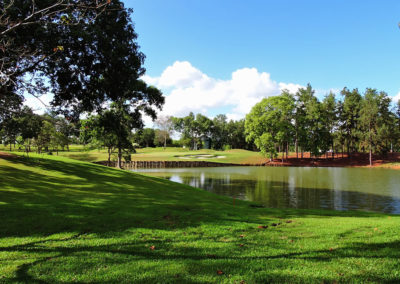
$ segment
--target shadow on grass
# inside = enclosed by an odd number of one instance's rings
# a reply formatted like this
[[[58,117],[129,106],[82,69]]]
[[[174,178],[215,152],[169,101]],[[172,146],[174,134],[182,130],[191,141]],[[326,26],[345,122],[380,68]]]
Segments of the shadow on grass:
[[[130,243],[120,243],[113,245],[84,246],[71,248],[59,245],[53,240],[48,248],[41,246],[45,242],[33,242],[22,245],[1,248],[0,251],[12,253],[21,252],[52,255],[40,258],[33,262],[19,266],[15,277],[7,281],[23,281],[27,283],[52,283],[54,279],[51,270],[54,265],[68,259],[69,266],[62,270],[67,275],[73,275],[81,267],[85,267],[85,271],[98,271],[98,267],[121,265],[130,267],[126,275],[114,275],[115,279],[111,282],[118,281],[118,277],[125,277],[135,275],[140,275],[137,283],[169,282],[190,283],[202,283],[193,279],[191,272],[197,276],[203,274],[208,277],[216,277],[216,268],[222,268],[225,274],[235,275],[247,269],[252,269],[249,279],[245,279],[246,283],[271,282],[290,282],[312,283],[338,282],[347,282],[356,279],[360,281],[386,283],[398,283],[398,278],[394,276],[382,275],[360,270],[351,272],[352,274],[337,275],[332,278],[314,275],[276,273],[276,269],[286,270],[296,263],[303,266],[305,262],[310,266],[357,258],[384,259],[396,260],[400,258],[400,241],[376,243],[357,243],[332,251],[328,249],[322,250],[305,250],[301,252],[270,254],[248,255],[245,250],[242,254],[232,255],[223,250],[216,250],[212,256],[197,248],[186,245],[184,251],[177,250],[173,240],[167,243],[161,240],[152,240],[151,243],[156,246],[158,250],[151,250],[145,245],[150,242],[146,240]],[[157,265],[168,265],[172,262],[176,264],[184,263],[186,274],[181,275],[164,273],[161,277],[157,271],[160,267],[150,270],[145,273],[134,266],[142,260],[156,261]],[[42,279],[35,278],[29,271],[33,268],[37,269],[36,274],[40,274]],[[272,269],[266,269],[265,264],[269,261],[274,261]],[[97,281],[94,273],[90,278],[90,282],[107,282],[105,281]],[[91,261],[89,259],[102,259],[101,264]],[[62,241],[70,241],[80,236],[77,235]],[[221,275],[221,280],[226,277]],[[249,262],[252,266],[248,267]]]
[[[225,273],[222,277],[232,274],[244,274],[251,269],[255,274],[247,282],[291,282],[288,274],[277,275],[265,269],[266,262],[273,260],[284,270],[293,266],[293,261],[319,263],[357,257],[400,259],[400,241],[374,243],[357,243],[334,250],[308,250],[290,253],[257,253],[257,243],[249,244],[249,251],[237,252],[228,246],[213,250],[211,257],[204,249],[190,243],[176,245],[177,240],[151,239],[145,236],[129,241],[130,229],[145,228],[175,232],[204,224],[230,226],[235,222],[249,223],[255,228],[259,223],[278,218],[329,216],[341,216],[374,217],[380,214],[360,212],[338,212],[318,210],[312,211],[253,208],[247,203],[238,201],[234,207],[231,199],[160,179],[151,178],[97,165],[59,159],[30,158],[10,159],[8,165],[0,166],[0,213],[1,219],[0,238],[45,236],[53,234],[77,232],[73,237],[48,240],[33,241],[18,245],[1,246],[0,252],[9,255],[30,255],[33,261],[18,265],[14,278],[0,280],[5,282],[50,283],[60,279],[58,273],[73,275],[93,274],[90,282],[108,282],[103,279],[97,280],[96,275],[100,264],[106,267],[124,266],[126,271],[107,275],[112,278],[109,282],[123,282],[134,278],[136,283],[153,282],[201,283],[189,275],[215,277],[216,267],[222,267]],[[184,265],[188,275],[165,272],[159,274],[160,265]],[[369,274],[363,275],[351,276],[370,281],[385,282],[399,280],[390,277]],[[318,276],[303,276],[299,274],[297,282],[313,282],[334,281]],[[79,237],[87,234],[94,234],[111,242],[107,245]],[[149,269],[146,273],[135,268],[142,261],[148,261]],[[156,250],[150,250],[147,244],[156,245]],[[69,278],[63,282],[73,281]]]
[[[45,235],[72,231],[98,233],[114,232],[123,231],[129,228],[145,228],[170,229],[196,226],[203,222],[220,222],[235,220],[239,221],[243,219],[241,212],[248,208],[240,207],[232,207],[229,199],[198,190],[195,194],[186,186],[169,182],[167,180],[151,178],[127,172],[92,164],[31,157],[9,160],[14,166],[0,166],[1,177],[0,182],[0,213],[4,226],[0,227],[1,237],[20,236]]]
[[[129,228],[145,228],[168,229],[192,227],[202,223],[220,223],[235,221],[256,223],[261,216],[271,215],[277,218],[290,218],[298,216],[349,216],[366,217],[379,216],[379,214],[362,212],[339,212],[319,210],[306,211],[289,209],[285,210],[259,208],[249,209],[249,204],[237,201],[234,207],[232,200],[200,190],[193,194],[193,190],[184,185],[173,183],[163,179],[151,178],[93,164],[52,159],[30,158],[23,157],[17,160],[12,159],[13,166],[0,166],[1,179],[0,184],[0,211],[3,223],[8,225],[0,227],[0,232],[3,237],[14,236],[46,235],[56,233],[73,231],[99,233],[123,231]],[[21,168],[19,164],[26,166]]]

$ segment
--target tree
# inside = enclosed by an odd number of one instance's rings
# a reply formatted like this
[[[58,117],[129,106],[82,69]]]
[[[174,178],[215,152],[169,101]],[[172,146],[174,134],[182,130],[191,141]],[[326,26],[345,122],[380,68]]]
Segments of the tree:
[[[156,109],[160,109],[164,102],[164,98],[159,90],[151,86],[147,86],[140,78],[146,72],[143,66],[145,55],[139,51],[139,47],[136,41],[137,37],[131,19],[132,10],[123,8],[121,1],[112,0],[107,9],[92,22],[83,27],[65,26],[65,33],[72,34],[70,38],[63,39],[59,44],[65,47],[57,61],[53,61],[47,65],[46,72],[51,74],[51,84],[55,94],[52,104],[59,112],[75,117],[83,111],[96,111],[100,113],[104,108],[106,102],[115,102],[119,104],[129,103],[136,117],[138,111],[156,119]]]
[[[247,142],[246,140],[245,127],[245,121],[246,120],[242,119],[237,121],[230,120],[227,124],[227,144],[230,145],[231,149],[244,149],[253,150],[255,145],[251,142]]]
[[[377,142],[378,134],[378,120],[379,108],[378,95],[375,89],[367,89],[365,96],[362,102],[362,105],[360,111],[360,122],[363,130],[361,138],[362,140],[362,144],[369,148],[369,162],[372,167],[372,153],[374,144]]]
[[[308,151],[310,151],[310,155],[315,157],[320,155],[321,153],[325,153],[329,148],[330,144],[329,137],[329,131],[326,119],[324,114],[322,105],[315,96],[312,96],[306,106],[306,118],[305,116],[306,124],[306,134],[308,138],[305,144]]]
[[[335,131],[337,128],[337,122],[338,118],[337,115],[338,113],[336,100],[335,95],[334,93],[330,92],[324,99],[322,102],[322,112],[324,120],[325,120],[324,123],[327,127],[328,133],[327,137],[328,141],[325,142],[329,145],[330,145],[332,152],[332,156],[334,159],[334,135]]]
[[[22,139],[23,145],[25,146],[25,150],[28,154],[31,151],[32,139],[38,138],[43,122],[42,118],[38,115],[34,113],[32,109],[26,106],[22,110],[19,116],[18,115],[19,134]]]
[[[168,139],[172,134],[172,132],[174,128],[174,124],[171,116],[159,116],[155,122],[155,125],[158,126],[158,127],[160,131],[158,134],[162,134],[163,140],[163,145],[164,149],[166,148]]]
[[[164,147],[164,150],[167,145],[172,143],[172,141],[168,134],[165,130],[155,129],[154,132],[154,137],[153,142],[156,147]]]
[[[151,128],[145,128],[137,131],[134,135],[134,142],[138,144],[142,147],[154,147],[155,135],[155,130]]]
[[[308,136],[307,132],[308,130],[309,124],[306,118],[307,112],[307,106],[311,100],[315,99],[314,92],[310,84],[308,84],[306,88],[301,88],[296,92],[295,97],[294,123],[295,135],[295,144],[296,156],[298,159],[298,152],[299,152],[298,148],[300,145],[301,151],[301,159],[303,156],[304,150],[307,150],[309,146],[308,143]]]
[[[25,93],[29,93],[39,98],[41,94],[49,90],[44,81],[46,77],[51,77],[52,73],[46,72],[44,67],[51,61],[59,60],[64,49],[61,43],[62,39],[67,40],[71,37],[71,33],[65,33],[69,30],[67,26],[79,29],[89,24],[106,9],[110,1],[90,0],[43,0],[39,1],[5,0],[0,3],[0,103],[0,124],[4,117],[16,111],[17,107],[21,105]],[[68,96],[63,99],[68,101]]]
[[[212,141],[214,150],[215,149],[222,149],[225,145],[229,144],[228,139],[229,139],[228,124],[226,115],[220,114],[216,116],[215,116],[212,122],[213,122],[213,126],[211,136]]]
[[[204,115],[200,114],[194,115],[191,111],[188,116],[181,118],[173,118],[174,125],[174,129],[182,134],[180,139],[187,140],[192,149],[197,150],[200,143],[200,138],[203,136],[211,136],[212,128],[212,121]]]
[[[257,147],[263,154],[271,159],[277,156],[277,147],[280,145],[284,145],[289,142],[290,133],[292,132],[292,125],[291,123],[294,106],[294,101],[286,94],[281,94],[280,96],[276,96],[263,99],[262,101],[254,106],[251,111],[246,117],[245,125],[246,137],[247,141],[253,141]]]
[[[33,144],[37,147],[37,151],[38,153],[42,153],[43,148],[46,152],[49,152],[49,148],[54,144],[52,140],[54,140],[55,135],[56,131],[54,125],[50,122],[46,120],[44,120],[38,136],[35,140]]]
[[[362,97],[357,89],[349,90],[345,87],[341,92],[342,96],[344,96],[343,106],[341,116],[341,122],[342,120],[341,126],[343,129],[345,134],[345,138],[347,143],[347,148],[348,156],[357,149],[356,145],[358,140],[359,135],[358,130],[358,123],[360,115],[360,110]]]

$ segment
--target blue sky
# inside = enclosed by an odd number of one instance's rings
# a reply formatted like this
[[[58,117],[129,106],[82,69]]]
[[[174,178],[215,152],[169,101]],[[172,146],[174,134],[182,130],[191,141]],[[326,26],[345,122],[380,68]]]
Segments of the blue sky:
[[[334,88],[346,86],[364,88],[368,86],[386,90],[391,93],[397,93],[400,89],[400,32],[398,25],[400,18],[400,1],[357,1],[353,0],[313,1],[277,0],[273,1],[249,0],[212,1],[206,0],[125,0],[126,6],[134,9],[133,17],[139,37],[138,41],[147,57],[146,64],[149,76],[157,76],[168,66],[177,60],[186,60],[210,76],[227,79],[234,70],[245,67],[255,67],[259,70],[269,72],[277,81],[288,81],[303,84],[310,82],[318,88]]]

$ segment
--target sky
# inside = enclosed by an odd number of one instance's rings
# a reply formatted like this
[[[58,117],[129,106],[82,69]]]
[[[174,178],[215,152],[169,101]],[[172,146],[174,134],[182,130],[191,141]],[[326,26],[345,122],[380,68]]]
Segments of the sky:
[[[265,97],[279,94],[283,88],[294,92],[300,87],[311,84],[320,99],[331,90],[338,94],[343,87],[356,88],[363,92],[367,87],[385,91],[395,99],[400,98],[400,30],[398,24],[400,20],[400,1],[342,0],[321,1],[313,0],[167,0],[124,0],[125,6],[134,10],[132,17],[141,50],[146,56],[145,66],[147,71],[143,79],[148,83],[156,86],[162,90],[167,99],[161,115],[185,116],[191,111],[211,116],[222,113],[233,119],[243,118],[253,105]]]

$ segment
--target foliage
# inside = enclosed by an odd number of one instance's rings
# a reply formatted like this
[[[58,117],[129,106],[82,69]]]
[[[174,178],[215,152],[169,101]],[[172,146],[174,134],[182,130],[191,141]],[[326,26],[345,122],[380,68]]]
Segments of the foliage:
[[[141,129],[136,132],[133,137],[134,142],[139,144],[140,147],[155,147],[154,140],[155,142],[155,130],[151,128],[143,128],[145,129]]]
[[[188,116],[182,118],[178,118],[174,117],[172,120],[174,124],[174,129],[182,134],[181,138],[187,146],[188,146],[192,149],[197,150],[201,142],[201,137],[207,137],[211,136],[212,126],[212,120],[201,114],[197,114],[196,117],[191,111]]]
[[[167,139],[170,144],[170,136],[172,135],[174,127],[174,123],[171,116],[159,116],[155,122],[155,124],[159,129],[158,133],[157,131],[156,134],[155,141],[154,143],[158,146],[162,142],[165,149],[167,146]]]
[[[278,145],[286,145],[289,141],[292,135],[293,129],[291,122],[294,108],[294,99],[285,93],[280,96],[269,97],[264,99],[253,107],[250,113],[246,116],[245,129],[248,141],[253,141],[257,147],[265,156],[269,156],[271,159],[277,156],[277,152],[276,150]]]

